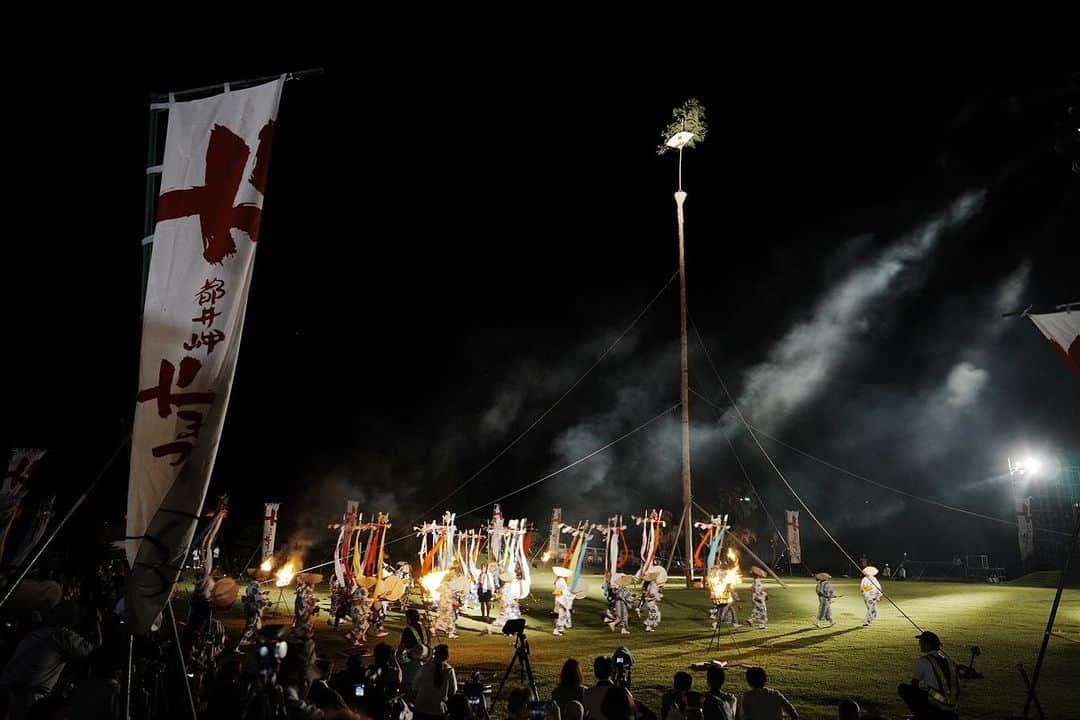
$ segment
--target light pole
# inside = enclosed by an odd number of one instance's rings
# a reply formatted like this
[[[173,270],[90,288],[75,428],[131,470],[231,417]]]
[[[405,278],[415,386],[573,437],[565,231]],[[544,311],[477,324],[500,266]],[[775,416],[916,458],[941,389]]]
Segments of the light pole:
[[[685,255],[684,206],[687,194],[682,187],[682,158],[683,150],[703,140],[707,131],[704,119],[704,110],[697,101],[692,99],[673,111],[674,120],[664,133],[665,140],[660,149],[661,155],[673,149],[678,151],[678,170],[677,189],[674,195],[677,209],[679,273],[680,285],[680,397],[682,436],[681,448],[682,454],[681,484],[683,505],[681,531],[684,536],[684,564],[686,568],[686,587],[692,589],[694,577],[693,556],[693,526],[692,489],[690,463],[690,418],[689,414],[687,306]]]

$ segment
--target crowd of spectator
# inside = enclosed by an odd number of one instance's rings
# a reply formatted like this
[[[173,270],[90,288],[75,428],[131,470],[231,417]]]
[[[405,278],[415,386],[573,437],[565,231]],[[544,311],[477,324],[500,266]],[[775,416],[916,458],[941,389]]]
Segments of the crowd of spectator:
[[[174,639],[184,645],[183,634],[166,623],[152,639],[130,639],[118,610],[122,582],[107,570],[94,583],[64,583],[63,599],[44,613],[33,612],[7,619],[0,647],[0,716],[20,720],[154,720],[190,716],[193,705],[200,717],[224,720],[279,718],[290,720],[489,720],[496,715],[488,692],[477,691],[476,682],[460,684],[447,645],[435,645],[418,611],[409,610],[397,646],[379,642],[366,659],[354,653],[338,668],[328,655],[318,653],[313,639],[295,636],[284,626],[263,628],[256,642],[243,653],[221,652],[206,667],[193,662],[192,647],[178,652]],[[511,689],[505,698],[505,720],[798,720],[799,712],[782,692],[770,686],[765,668],[747,667],[739,687],[730,687],[726,669],[717,663],[706,668],[704,687],[696,687],[691,673],[676,672],[670,688],[661,694],[659,706],[652,709],[635,697],[627,674],[616,667],[617,656],[596,656],[588,681],[578,659],[567,658],[547,697],[534,697],[531,688]],[[914,678],[898,690],[916,717],[946,720],[957,715],[934,701],[933,685],[949,669],[936,634],[922,633]],[[839,701],[836,717],[847,720],[880,716],[863,715],[855,700]],[[177,663],[184,652],[188,656],[186,687]],[[131,700],[123,690],[127,672],[131,673]],[[129,671],[128,652],[134,660]]]

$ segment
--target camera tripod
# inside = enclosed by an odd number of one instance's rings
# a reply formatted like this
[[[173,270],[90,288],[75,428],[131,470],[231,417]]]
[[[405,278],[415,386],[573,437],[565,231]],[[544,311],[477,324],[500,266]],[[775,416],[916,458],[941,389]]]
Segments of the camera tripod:
[[[522,631],[515,636],[515,647],[514,654],[503,675],[496,692],[493,697],[492,704],[497,702],[506,683],[514,669],[515,663],[521,664],[519,670],[522,681],[526,679],[534,701],[539,701],[539,695],[529,657],[530,653],[529,643]]]

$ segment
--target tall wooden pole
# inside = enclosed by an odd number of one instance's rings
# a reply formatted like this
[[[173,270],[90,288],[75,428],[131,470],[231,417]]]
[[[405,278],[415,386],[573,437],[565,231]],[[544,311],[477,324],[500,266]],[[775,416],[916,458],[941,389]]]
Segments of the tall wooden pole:
[[[680,300],[680,334],[681,378],[680,397],[682,436],[682,471],[681,475],[683,507],[684,563],[686,567],[686,578],[687,588],[693,588],[693,541],[691,504],[692,500],[692,493],[690,463],[690,431],[688,369],[687,301],[686,286],[684,224],[684,203],[687,195],[681,188],[681,158],[682,152],[680,148],[679,177],[679,188],[674,195],[677,207],[679,253]]]

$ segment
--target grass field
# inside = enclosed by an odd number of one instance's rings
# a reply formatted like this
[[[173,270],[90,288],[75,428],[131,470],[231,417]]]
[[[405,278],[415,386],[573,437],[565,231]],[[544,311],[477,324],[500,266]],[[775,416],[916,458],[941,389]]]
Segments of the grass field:
[[[897,683],[909,679],[917,649],[914,628],[888,603],[882,602],[878,621],[870,628],[861,628],[864,606],[855,580],[836,579],[835,627],[818,629],[811,624],[817,606],[812,580],[793,579],[786,590],[768,581],[770,625],[766,630],[742,628],[723,636],[720,651],[709,652],[708,600],[705,592],[680,589],[678,578],[670,580],[662,607],[663,623],[656,633],[644,634],[638,621],[629,636],[615,635],[600,621],[604,606],[599,590],[600,578],[591,578],[591,596],[576,603],[574,627],[565,637],[553,637],[549,574],[534,575],[534,597],[528,602],[527,619],[532,661],[542,696],[548,695],[564,659],[573,655],[589,670],[592,658],[626,644],[636,658],[632,689],[637,697],[656,709],[661,691],[670,685],[673,674],[700,660],[718,659],[730,662],[728,689],[739,693],[745,688],[740,667],[759,664],[768,670],[771,685],[785,693],[805,718],[835,718],[835,705],[844,697],[854,697],[863,708],[900,718],[905,712],[895,693]],[[1006,718],[1020,715],[1026,691],[1016,667],[1021,661],[1031,673],[1054,593],[1050,588],[917,581],[885,582],[885,589],[916,622],[942,636],[946,651],[966,664],[970,646],[979,645],[983,652],[974,665],[987,677],[963,684],[962,718]],[[1080,718],[1080,704],[1075,695],[1080,678],[1080,590],[1066,590],[1043,668],[1039,696],[1049,718]],[[501,674],[514,652],[511,638],[487,635],[480,623],[465,616],[459,622],[460,639],[448,641],[460,681],[472,670]],[[352,649],[328,626],[322,613],[316,622],[318,650],[343,659]],[[240,603],[220,616],[235,639],[243,624]],[[397,642],[402,617],[392,612],[387,641]],[[292,591],[285,593],[290,615],[275,620],[291,623]],[[695,673],[695,688],[704,688],[704,673]],[[740,590],[746,609],[749,605],[749,589]]]

